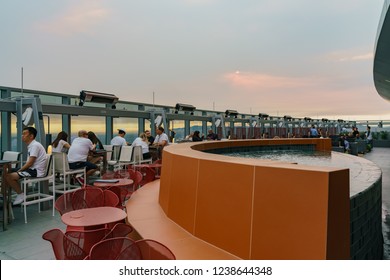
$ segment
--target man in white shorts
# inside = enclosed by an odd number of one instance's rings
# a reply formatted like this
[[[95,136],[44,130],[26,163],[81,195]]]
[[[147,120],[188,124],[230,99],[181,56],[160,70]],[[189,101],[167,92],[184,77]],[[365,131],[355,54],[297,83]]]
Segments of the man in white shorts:
[[[21,186],[19,182],[20,179],[28,177],[42,177],[45,175],[46,163],[46,152],[42,144],[35,140],[37,134],[37,130],[33,127],[27,127],[23,129],[22,136],[22,141],[27,144],[28,153],[28,157],[26,162],[20,169],[6,175],[6,179],[9,186],[15,190],[17,194],[16,198],[13,203],[13,205],[21,204],[24,200],[25,196],[21,189]]]
[[[126,133],[124,129],[118,129],[118,135],[113,138],[110,143],[111,145],[120,146],[128,145],[128,144],[124,137]]]

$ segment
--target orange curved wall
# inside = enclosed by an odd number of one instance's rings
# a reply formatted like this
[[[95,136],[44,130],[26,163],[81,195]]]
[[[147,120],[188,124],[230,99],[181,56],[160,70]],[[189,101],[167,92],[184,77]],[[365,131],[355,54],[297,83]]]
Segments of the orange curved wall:
[[[350,201],[349,188],[349,170],[329,167],[315,167],[272,161],[230,157],[201,152],[204,150],[224,147],[268,145],[315,144],[317,150],[331,151],[331,139],[276,139],[274,140],[247,140],[202,142],[198,144],[190,143],[171,145],[165,148],[163,153],[164,163],[160,184],[159,203],[167,216],[190,233],[199,238],[244,259],[349,259],[350,253],[349,205]]]

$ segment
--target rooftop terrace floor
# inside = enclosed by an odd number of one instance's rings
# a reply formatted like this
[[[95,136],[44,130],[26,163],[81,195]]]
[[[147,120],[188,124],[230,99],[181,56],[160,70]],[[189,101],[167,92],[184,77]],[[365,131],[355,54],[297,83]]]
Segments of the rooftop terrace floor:
[[[15,218],[6,231],[0,230],[0,260],[50,260],[55,259],[51,247],[50,243],[42,239],[42,234],[46,231],[56,227],[64,231],[66,227],[62,222],[59,214],[56,212],[53,218],[51,209],[38,213],[37,205],[32,205],[28,207],[28,223],[25,225],[23,215],[20,206],[13,208]],[[382,196],[382,225],[385,244],[384,245],[384,259],[390,260],[390,160],[390,148],[374,148],[372,152],[364,155],[365,158],[374,162],[381,168],[383,173]]]

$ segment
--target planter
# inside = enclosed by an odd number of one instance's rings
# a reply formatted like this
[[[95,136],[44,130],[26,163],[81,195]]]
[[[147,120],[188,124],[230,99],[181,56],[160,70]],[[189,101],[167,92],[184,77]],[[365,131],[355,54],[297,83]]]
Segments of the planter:
[[[373,146],[374,148],[377,147],[390,147],[390,140],[375,140],[374,138],[373,142]]]

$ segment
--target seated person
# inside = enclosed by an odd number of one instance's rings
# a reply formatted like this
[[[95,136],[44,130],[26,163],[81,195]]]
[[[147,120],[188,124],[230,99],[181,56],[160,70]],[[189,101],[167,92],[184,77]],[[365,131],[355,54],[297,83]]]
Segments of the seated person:
[[[151,134],[152,133],[148,130],[144,130],[146,131],[144,132],[146,135],[147,139],[149,143],[149,145],[153,144],[155,139]]]
[[[153,143],[153,146],[161,147],[162,148],[168,145],[169,141],[167,134],[164,133],[164,128],[160,126],[160,127],[157,128],[156,133],[157,134],[155,139]]]
[[[94,132],[90,131],[88,133],[88,137],[95,146],[96,148],[96,150],[103,150],[104,148],[102,143],[98,138]],[[103,157],[100,155],[96,155],[91,151],[89,152],[88,161],[94,164],[98,163],[98,162],[103,160]]]
[[[195,132],[191,132],[190,134],[185,137],[185,140],[192,141],[194,133]]]
[[[68,160],[70,169],[77,169],[81,168],[86,167],[86,173],[87,177],[93,174],[97,170],[97,166],[92,163],[87,161],[89,152],[95,149],[95,146],[88,137],[88,133],[84,130],[79,130],[77,138],[73,140],[72,144],[68,152]],[[79,183],[82,184],[84,183],[83,179],[78,179]]]
[[[156,148],[158,153],[153,155],[153,160],[160,159],[162,159],[162,152],[163,148],[169,144],[169,139],[167,135],[167,134],[164,133],[164,128],[162,127],[158,127],[156,131],[156,136],[154,142],[152,146]]]
[[[203,141],[203,137],[200,137],[200,133],[199,131],[195,131],[193,135],[192,140],[194,142]]]
[[[133,142],[131,145],[132,146],[140,146],[142,147],[143,159],[150,159],[151,157],[151,155],[149,151],[149,147],[147,137],[145,133],[141,133]]]
[[[214,133],[212,129],[211,129],[208,131],[209,133],[206,137],[207,140],[218,140],[218,135]]]
[[[111,145],[122,146],[128,145],[128,144],[124,137],[125,137],[126,131],[123,129],[118,129],[118,135],[113,138],[110,143]]]
[[[14,206],[21,203],[24,201],[25,195],[22,191],[21,186],[19,180],[23,178],[34,177],[42,177],[45,175],[46,163],[46,152],[44,147],[40,143],[35,140],[37,134],[37,130],[33,127],[27,127],[23,129],[22,136],[22,140],[27,146],[28,153],[28,157],[26,163],[19,169],[14,172],[10,173],[6,175],[6,180],[9,186],[14,189],[17,195],[13,203]]]
[[[52,152],[67,152],[70,147],[70,145],[67,141],[68,135],[65,131],[61,131],[57,136],[57,138],[51,143],[52,147]]]

